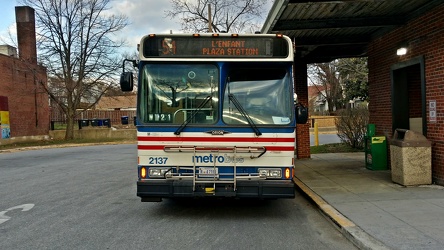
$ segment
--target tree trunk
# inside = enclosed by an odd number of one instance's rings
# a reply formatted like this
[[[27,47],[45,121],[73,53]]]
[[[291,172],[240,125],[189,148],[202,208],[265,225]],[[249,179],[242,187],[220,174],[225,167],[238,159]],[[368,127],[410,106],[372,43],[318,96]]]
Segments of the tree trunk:
[[[73,140],[74,138],[74,130],[75,116],[75,112],[71,111],[73,110],[68,110],[67,115],[67,122],[66,120],[67,125],[65,135],[65,140]]]

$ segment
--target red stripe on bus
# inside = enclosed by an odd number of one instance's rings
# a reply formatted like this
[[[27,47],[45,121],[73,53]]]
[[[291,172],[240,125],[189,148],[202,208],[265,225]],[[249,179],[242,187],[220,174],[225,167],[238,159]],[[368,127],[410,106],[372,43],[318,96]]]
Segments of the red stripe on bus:
[[[287,147],[281,146],[266,146],[264,147],[268,150],[266,151],[293,151],[295,150],[294,146]]]
[[[164,147],[166,146],[161,146],[157,145],[153,146],[154,145],[138,145],[138,149],[141,150],[164,150]]]

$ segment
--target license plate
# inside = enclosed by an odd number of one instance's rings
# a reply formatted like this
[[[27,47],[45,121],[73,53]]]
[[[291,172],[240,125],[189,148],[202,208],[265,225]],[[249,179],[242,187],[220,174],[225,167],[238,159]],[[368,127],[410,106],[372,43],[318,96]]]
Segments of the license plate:
[[[212,168],[200,167],[199,170],[199,175],[202,176],[213,176],[218,174],[218,169],[216,168]]]

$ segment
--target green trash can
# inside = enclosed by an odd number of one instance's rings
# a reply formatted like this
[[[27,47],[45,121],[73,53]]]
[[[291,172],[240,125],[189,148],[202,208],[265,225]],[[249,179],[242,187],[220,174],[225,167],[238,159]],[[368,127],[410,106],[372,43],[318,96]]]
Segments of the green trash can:
[[[370,137],[373,136],[375,136],[375,124],[368,124],[367,127],[367,133],[366,135]]]
[[[365,158],[366,168],[372,170],[387,170],[387,142],[385,136],[365,136]]]

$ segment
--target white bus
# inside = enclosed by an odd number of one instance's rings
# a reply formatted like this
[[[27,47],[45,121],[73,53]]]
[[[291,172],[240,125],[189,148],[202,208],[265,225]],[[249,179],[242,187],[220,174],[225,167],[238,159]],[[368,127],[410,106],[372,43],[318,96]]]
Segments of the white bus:
[[[294,198],[295,194],[293,178],[296,123],[305,123],[307,119],[306,109],[295,110],[292,72],[293,58],[293,44],[287,36],[264,34],[247,35],[229,34],[152,34],[142,38],[139,47],[139,59],[133,62],[138,69],[138,98],[136,123],[138,143],[138,170],[137,195],[144,201],[160,201],[164,198],[193,197],[224,197],[269,199],[282,198]],[[121,77],[121,87],[123,91],[133,91],[133,73],[124,71]]]

